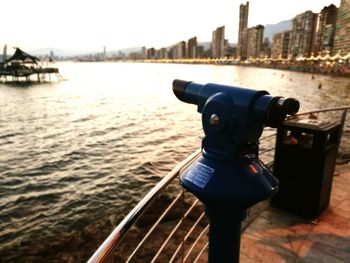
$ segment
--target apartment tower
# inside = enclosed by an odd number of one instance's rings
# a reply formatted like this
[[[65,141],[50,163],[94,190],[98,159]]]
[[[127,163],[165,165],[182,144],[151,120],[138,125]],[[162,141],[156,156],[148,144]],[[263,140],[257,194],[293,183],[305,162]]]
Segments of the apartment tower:
[[[222,27],[218,27],[212,34],[212,58],[220,58],[224,57],[225,39],[225,28],[223,25]]]
[[[289,54],[294,58],[300,56],[304,56],[309,57],[311,54],[313,52],[316,40],[316,30],[317,20],[318,14],[316,14],[311,11],[307,11],[300,14],[295,17],[292,22],[292,28],[291,33]]]
[[[263,41],[264,30],[264,26],[260,25],[256,25],[258,26],[252,27],[247,29],[247,37],[246,56],[248,58],[256,58],[260,56],[260,52],[262,51]]]
[[[326,50],[331,51],[333,46],[337,16],[337,13],[338,9],[335,5],[331,4],[332,5],[326,6],[321,10],[321,11],[318,17],[318,23],[316,35],[316,41],[315,46],[313,52],[316,54]]]
[[[243,4],[240,5],[239,22],[238,38],[236,55],[240,57],[242,58],[240,59],[246,59],[247,57],[247,36],[248,24],[249,4],[249,0],[245,5]]]
[[[289,30],[283,32],[274,34],[272,40],[271,57],[275,59],[280,58],[287,59],[288,57],[288,51],[289,47],[290,35],[291,32]]]
[[[350,0],[342,0],[339,7],[336,25],[335,35],[334,39],[333,54],[337,54],[335,53],[340,52],[344,55],[350,52]]]
[[[197,37],[194,37],[188,40],[187,49],[187,58],[196,58],[197,56]]]

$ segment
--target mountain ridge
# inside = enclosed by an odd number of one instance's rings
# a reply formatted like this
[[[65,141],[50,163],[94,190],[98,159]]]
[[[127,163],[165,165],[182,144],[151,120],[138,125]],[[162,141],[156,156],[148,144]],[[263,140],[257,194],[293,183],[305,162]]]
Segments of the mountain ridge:
[[[283,20],[276,24],[269,24],[265,25],[264,34],[264,39],[267,38],[271,39],[269,40],[271,41],[274,34],[282,32],[287,30],[291,30],[292,26],[292,20]]]

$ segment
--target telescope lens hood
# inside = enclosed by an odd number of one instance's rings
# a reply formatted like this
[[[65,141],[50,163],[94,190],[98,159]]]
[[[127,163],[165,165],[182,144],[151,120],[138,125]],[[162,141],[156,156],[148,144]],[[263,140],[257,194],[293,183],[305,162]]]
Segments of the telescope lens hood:
[[[186,87],[192,81],[187,81],[176,79],[173,82],[173,91],[177,98],[182,101],[186,101],[185,97],[185,93]]]

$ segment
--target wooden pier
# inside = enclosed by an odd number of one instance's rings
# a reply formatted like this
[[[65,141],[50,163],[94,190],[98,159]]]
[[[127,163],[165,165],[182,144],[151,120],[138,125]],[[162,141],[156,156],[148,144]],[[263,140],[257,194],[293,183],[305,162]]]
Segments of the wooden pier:
[[[59,73],[59,69],[51,67],[44,67],[40,66],[39,62],[40,62],[39,58],[30,55],[24,52],[20,49],[16,48],[14,55],[8,59],[0,63],[0,82],[31,82],[35,81],[38,82],[42,82],[47,80],[46,75],[51,82],[51,74],[55,74],[55,75],[58,80],[62,80],[62,77]],[[37,77],[33,79],[32,76],[36,76]]]

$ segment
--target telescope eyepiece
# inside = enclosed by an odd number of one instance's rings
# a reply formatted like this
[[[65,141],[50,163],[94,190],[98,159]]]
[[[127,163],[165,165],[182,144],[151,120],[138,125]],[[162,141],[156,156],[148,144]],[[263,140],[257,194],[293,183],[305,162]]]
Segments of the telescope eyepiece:
[[[299,109],[300,106],[299,101],[293,98],[289,98],[277,97],[275,101],[274,99],[272,102],[271,108],[270,106],[267,119],[267,125],[271,127],[276,127],[283,123],[287,115],[293,115],[297,113]]]
[[[282,106],[285,111],[288,115],[293,115],[297,113],[299,109],[300,105],[299,101],[293,98],[286,98],[288,99],[284,99]]]

